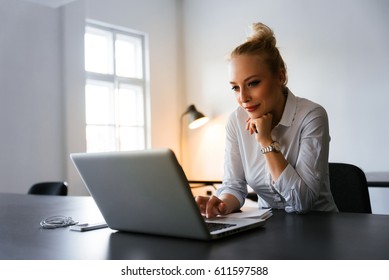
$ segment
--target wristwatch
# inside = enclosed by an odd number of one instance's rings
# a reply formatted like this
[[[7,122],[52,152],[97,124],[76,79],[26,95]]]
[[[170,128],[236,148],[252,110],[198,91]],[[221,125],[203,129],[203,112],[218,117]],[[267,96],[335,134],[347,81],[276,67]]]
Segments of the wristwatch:
[[[280,144],[276,141],[273,141],[269,146],[262,148],[261,149],[262,154],[265,154],[271,152],[280,152],[281,150]]]

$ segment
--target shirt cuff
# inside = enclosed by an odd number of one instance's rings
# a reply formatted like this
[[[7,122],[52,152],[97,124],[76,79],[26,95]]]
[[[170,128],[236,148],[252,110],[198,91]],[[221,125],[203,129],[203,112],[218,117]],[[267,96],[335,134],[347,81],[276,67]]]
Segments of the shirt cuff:
[[[224,187],[222,187],[218,189],[217,188],[216,195],[218,197],[224,194],[228,194],[232,195],[239,201],[240,205],[240,207],[242,207],[245,201],[245,197],[240,191],[232,189],[233,188]]]
[[[291,180],[292,177],[293,179],[295,175],[295,171],[293,167],[289,164],[287,166],[281,174],[278,179],[273,186],[278,193],[286,200],[288,199],[287,197],[293,187],[292,188],[294,179]]]

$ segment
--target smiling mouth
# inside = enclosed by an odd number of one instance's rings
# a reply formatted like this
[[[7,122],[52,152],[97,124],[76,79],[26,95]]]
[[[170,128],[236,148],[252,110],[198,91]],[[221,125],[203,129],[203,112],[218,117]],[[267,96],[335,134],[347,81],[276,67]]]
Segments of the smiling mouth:
[[[261,105],[257,105],[253,106],[245,107],[245,110],[248,112],[253,112]]]

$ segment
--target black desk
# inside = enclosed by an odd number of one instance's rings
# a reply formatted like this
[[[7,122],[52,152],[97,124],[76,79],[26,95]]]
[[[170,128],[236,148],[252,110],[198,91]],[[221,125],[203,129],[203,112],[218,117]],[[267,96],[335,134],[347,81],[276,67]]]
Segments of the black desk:
[[[71,231],[67,228],[51,229],[41,229],[39,225],[40,221],[52,215],[66,215],[82,222],[98,221],[101,217],[93,200],[89,197],[61,197],[12,194],[0,194],[0,259],[16,260],[47,259],[70,259],[74,260],[85,259],[91,260],[102,259],[216,259],[220,260],[227,259],[297,259],[301,260],[310,259],[389,259],[389,215],[356,214],[346,213],[335,214],[313,213],[303,215],[287,214],[282,211],[275,211],[264,228],[256,229],[220,240],[208,242],[117,232],[107,228],[83,233]]]

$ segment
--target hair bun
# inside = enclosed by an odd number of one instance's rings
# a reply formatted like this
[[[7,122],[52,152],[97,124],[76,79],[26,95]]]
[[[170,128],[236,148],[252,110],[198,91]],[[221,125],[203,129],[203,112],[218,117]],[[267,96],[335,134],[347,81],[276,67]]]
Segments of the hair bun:
[[[276,39],[272,30],[266,25],[262,23],[253,23],[251,27],[252,31],[251,35],[247,38],[247,42],[260,43],[272,48],[276,47]]]
[[[246,42],[239,45],[233,49],[230,55],[230,59],[240,55],[255,55],[260,56],[263,61],[269,68],[272,73],[279,76],[280,70],[284,71],[286,77],[286,66],[276,45],[276,39],[274,34],[271,28],[266,25],[262,23],[253,23],[251,27],[252,31],[251,35],[247,38]],[[285,86],[287,82],[287,76],[284,83]]]

